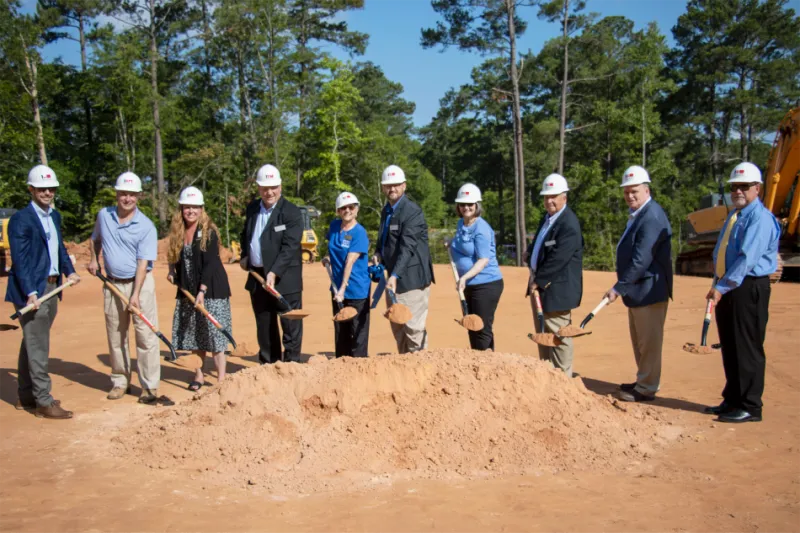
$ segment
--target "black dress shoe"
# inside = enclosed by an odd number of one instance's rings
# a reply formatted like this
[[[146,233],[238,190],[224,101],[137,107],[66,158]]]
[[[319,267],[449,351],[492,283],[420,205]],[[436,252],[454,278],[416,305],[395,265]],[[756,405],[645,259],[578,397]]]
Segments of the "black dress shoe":
[[[623,390],[618,393],[618,399],[628,402],[642,402],[653,401],[655,398],[655,396],[647,395],[641,393],[636,390],[633,390],[629,392]]]
[[[742,409],[733,409],[719,415],[718,421],[723,422],[732,423],[755,422],[763,421],[761,415],[754,415],[747,411]]]
[[[635,382],[633,383],[624,383],[619,385],[619,389],[626,392],[630,392],[634,391],[637,383]]]

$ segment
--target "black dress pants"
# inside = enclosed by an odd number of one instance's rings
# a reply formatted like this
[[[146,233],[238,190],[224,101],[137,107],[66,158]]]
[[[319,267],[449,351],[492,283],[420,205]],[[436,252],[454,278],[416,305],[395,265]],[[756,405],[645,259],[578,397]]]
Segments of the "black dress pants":
[[[479,331],[469,331],[470,347],[475,350],[494,350],[493,322],[498,303],[504,288],[503,279],[495,281],[466,287],[464,291],[469,313],[477,315],[483,320],[484,328]]]
[[[252,307],[255,315],[258,341],[259,345],[259,360],[261,364],[274,363],[282,360],[295,361],[300,358],[303,329],[302,320],[291,320],[280,317],[280,326],[283,331],[283,357],[282,359],[281,337],[278,325],[280,304],[278,300],[265,291],[259,284],[250,294]],[[282,295],[294,310],[302,307],[302,292]]]
[[[768,276],[755,277],[747,276],[739,287],[723,295],[716,309],[716,321],[721,343],[722,356],[726,382],[722,395],[726,403],[732,407],[743,409],[755,416],[761,416],[766,362],[764,347],[771,289]]]
[[[368,351],[370,313],[369,298],[363,299],[344,299],[342,307],[354,307],[358,312],[354,319],[346,322],[334,322],[335,338],[335,357],[347,356],[368,357]],[[334,315],[340,311],[334,299],[332,306]]]

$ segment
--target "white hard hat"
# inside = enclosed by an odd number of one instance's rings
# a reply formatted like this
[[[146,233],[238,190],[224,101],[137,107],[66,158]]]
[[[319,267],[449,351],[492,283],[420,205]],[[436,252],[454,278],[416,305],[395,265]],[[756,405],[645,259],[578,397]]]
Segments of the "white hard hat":
[[[337,210],[345,206],[359,203],[358,199],[353,193],[347,192],[343,192],[336,197],[335,206]]]
[[[757,166],[749,162],[743,162],[735,166],[730,175],[730,179],[726,183],[763,183],[761,172]]]
[[[59,185],[56,174],[50,167],[43,165],[37,165],[30,170],[28,175],[27,184],[35,188],[41,188],[58,187]]]
[[[398,166],[394,165],[390,165],[384,169],[381,179],[381,185],[385,185],[398,184],[404,183],[406,180],[404,171]]]
[[[258,169],[257,173],[256,182],[259,186],[272,187],[281,185],[282,182],[279,170],[274,166],[270,164],[266,164]]]
[[[471,183],[466,183],[459,188],[455,201],[457,203],[461,203],[470,204],[480,202],[482,201],[481,191],[477,186]]]
[[[648,172],[640,166],[634,165],[625,170],[622,178],[621,187],[632,186],[651,182]]]
[[[140,192],[142,191],[141,179],[135,174],[131,172],[124,172],[117,178],[115,188],[117,191]]]
[[[182,190],[180,194],[178,202],[180,205],[199,206],[204,206],[204,198],[202,192],[196,187],[191,186]]]
[[[540,196],[551,195],[557,195],[569,191],[566,179],[562,176],[556,173],[554,173],[547,176],[544,181],[540,192]]]

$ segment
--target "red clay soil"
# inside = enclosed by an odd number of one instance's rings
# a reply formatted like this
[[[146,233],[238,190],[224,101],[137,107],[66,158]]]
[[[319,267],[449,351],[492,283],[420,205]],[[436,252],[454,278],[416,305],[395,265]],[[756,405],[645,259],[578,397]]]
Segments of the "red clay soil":
[[[303,358],[308,362],[259,367],[255,325],[242,269],[226,265],[232,288],[233,333],[241,347],[228,363],[229,380],[219,387],[213,374],[197,395],[185,389],[195,372],[164,362],[159,393],[176,401],[175,407],[137,405],[138,378],[134,377],[132,394],[117,401],[105,400],[110,382],[100,282],[86,274],[78,286],[66,290],[52,331],[50,368],[54,396],[76,415],[69,421],[47,421],[15,408],[17,354],[22,331],[0,327],[0,520],[1,531],[554,531],[797,531],[800,520],[800,368],[796,355],[800,339],[800,285],[783,284],[773,291],[766,345],[767,359],[764,423],[727,426],[702,413],[703,406],[719,403],[724,379],[719,350],[708,356],[683,352],[682,345],[698,336],[708,279],[678,277],[666,321],[661,392],[652,404],[626,404],[610,398],[619,383],[634,381],[635,369],[624,306],[616,302],[592,320],[593,335],[575,339],[575,370],[581,377],[570,380],[538,361],[537,347],[526,336],[534,330],[529,303],[521,297],[528,275],[524,269],[502,268],[506,288],[495,319],[497,353],[470,352],[467,331],[452,320],[460,311],[449,284],[433,285],[428,320],[430,351],[398,357],[389,323],[376,313],[371,322],[369,359],[332,359],[333,327],[328,278],[321,265],[304,266],[304,310],[312,315],[304,321]],[[162,262],[155,270],[160,329],[170,337],[175,295]],[[581,320],[614,282],[612,274],[585,272],[583,306],[573,313],[573,321]],[[439,279],[448,279],[450,266],[436,266]],[[0,310],[6,318],[14,309],[6,302]],[[0,278],[0,294],[5,292],[7,278]],[[708,343],[717,341],[713,324]]]

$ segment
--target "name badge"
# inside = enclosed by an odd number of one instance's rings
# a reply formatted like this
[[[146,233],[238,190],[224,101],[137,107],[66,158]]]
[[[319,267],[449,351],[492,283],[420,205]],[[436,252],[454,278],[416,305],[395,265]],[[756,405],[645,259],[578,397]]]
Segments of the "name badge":
[[[284,223],[283,225],[275,226],[274,229],[275,232],[281,232],[286,230],[286,226]]]
[[[556,244],[556,240],[552,240],[550,241],[546,241],[544,244],[545,247],[549,247],[554,245]]]
[[[390,231],[395,231],[399,230],[399,225],[390,225]]]
[[[343,240],[341,244],[342,248],[349,249],[351,242],[350,240]]]

